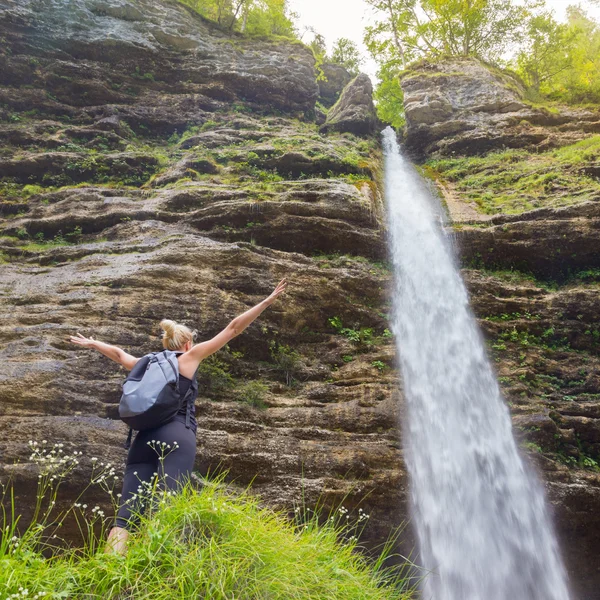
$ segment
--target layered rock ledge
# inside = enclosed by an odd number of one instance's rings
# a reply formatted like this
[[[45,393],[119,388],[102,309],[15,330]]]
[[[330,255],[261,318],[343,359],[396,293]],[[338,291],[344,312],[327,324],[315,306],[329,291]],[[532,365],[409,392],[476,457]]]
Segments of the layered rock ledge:
[[[473,59],[456,59],[433,62],[424,61],[406,72],[401,79],[406,121],[406,147],[417,156],[464,154],[480,154],[503,148],[525,148],[539,151],[570,144],[600,131],[600,111],[565,107],[559,110],[534,105],[524,99],[524,89],[516,77]]]

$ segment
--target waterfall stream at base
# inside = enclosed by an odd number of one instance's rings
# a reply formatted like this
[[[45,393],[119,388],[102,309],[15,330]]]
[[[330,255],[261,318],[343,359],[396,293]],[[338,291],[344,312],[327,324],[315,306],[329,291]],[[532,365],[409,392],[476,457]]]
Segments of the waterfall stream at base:
[[[443,234],[435,208],[436,200],[413,166],[402,156],[392,129],[384,130],[385,182],[391,252],[395,276],[393,329],[396,337],[407,409],[403,435],[405,454],[411,482],[412,519],[419,541],[420,563],[426,570],[422,587],[422,600],[569,600],[565,571],[546,506],[542,486],[520,457],[512,432],[510,415],[504,403],[478,327],[470,309],[468,297],[447,238]]]

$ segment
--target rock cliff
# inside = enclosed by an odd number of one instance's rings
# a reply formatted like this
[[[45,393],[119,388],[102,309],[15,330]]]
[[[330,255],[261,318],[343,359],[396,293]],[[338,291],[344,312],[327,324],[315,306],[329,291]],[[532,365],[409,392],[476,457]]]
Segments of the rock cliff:
[[[67,344],[67,335],[80,331],[139,355],[160,348],[158,322],[166,317],[185,322],[206,339],[267,294],[283,275],[291,281],[287,297],[201,369],[197,468],[203,474],[225,468],[236,485],[249,485],[272,505],[290,508],[297,502],[360,505],[372,515],[368,535],[379,542],[402,517],[405,483],[397,432],[397,385],[387,323],[389,274],[382,228],[382,202],[376,181],[380,152],[377,140],[333,132],[322,136],[313,118],[318,89],[312,53],[297,42],[249,39],[221,32],[176,2],[148,0],[0,0],[0,233],[2,323],[0,377],[0,474],[15,477],[18,507],[27,509],[38,475],[29,460],[28,439],[60,441],[85,453],[67,493],[74,494],[89,477],[93,455],[122,467],[126,427],[115,417],[123,371],[104,357]]]
[[[541,151],[575,142],[600,131],[600,110],[578,109],[563,107],[559,110],[547,107],[534,105],[524,99],[524,91],[520,82],[513,76],[475,60],[458,58],[432,63],[424,61],[405,73],[401,82],[403,92],[406,123],[406,146],[419,156],[462,154],[480,154],[501,148],[527,148]]]
[[[353,133],[359,135],[374,135],[378,121],[372,98],[373,92],[372,85],[369,78],[366,74],[360,74],[345,87],[338,101],[330,110],[324,123],[321,128],[322,132],[332,131]]]
[[[600,111],[590,108],[532,106],[525,101],[518,82],[511,76],[472,60],[449,60],[434,64],[421,63],[403,77],[407,125],[405,141],[410,151],[421,158],[423,173],[435,179],[450,216],[449,234],[455,238],[474,310],[486,337],[505,396],[512,412],[515,432],[545,482],[574,589],[579,599],[596,599],[600,576],[599,548],[600,526],[600,331],[597,320],[600,309],[600,190],[597,167],[600,156]]]

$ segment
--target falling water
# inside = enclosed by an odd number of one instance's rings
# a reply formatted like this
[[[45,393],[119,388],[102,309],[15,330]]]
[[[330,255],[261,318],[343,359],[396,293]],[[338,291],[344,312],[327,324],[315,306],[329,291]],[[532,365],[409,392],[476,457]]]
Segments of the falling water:
[[[411,478],[413,519],[420,545],[421,563],[429,573],[423,581],[423,600],[569,600],[565,572],[539,483],[521,460],[513,437],[509,413],[504,403],[470,307],[466,290],[441,227],[432,194],[409,162],[402,157],[392,129],[383,132],[386,166],[386,193],[389,215],[390,240],[396,278],[394,328],[396,336],[407,405],[405,435],[406,459]]]

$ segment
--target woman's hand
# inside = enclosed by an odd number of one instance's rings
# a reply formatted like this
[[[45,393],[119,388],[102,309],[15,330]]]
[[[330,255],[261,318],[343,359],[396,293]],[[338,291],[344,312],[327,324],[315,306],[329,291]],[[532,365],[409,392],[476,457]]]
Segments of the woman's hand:
[[[275,289],[270,296],[265,299],[265,304],[271,305],[286,289],[287,285],[287,281],[284,277],[279,283]]]
[[[87,338],[78,332],[76,336],[70,336],[70,341],[75,344],[79,345],[86,348],[91,348],[96,350],[105,356],[118,363],[130,371],[139,359],[129,354],[120,348],[118,347],[95,340],[91,336]]]
[[[76,336],[70,336],[70,340],[71,342],[86,348],[94,348],[96,341],[91,337],[87,338],[78,332]]]

